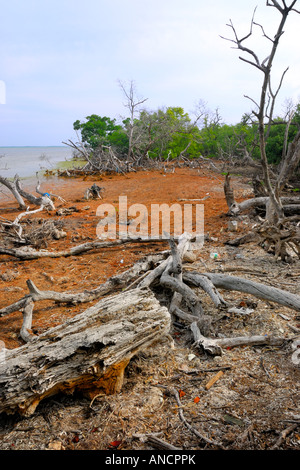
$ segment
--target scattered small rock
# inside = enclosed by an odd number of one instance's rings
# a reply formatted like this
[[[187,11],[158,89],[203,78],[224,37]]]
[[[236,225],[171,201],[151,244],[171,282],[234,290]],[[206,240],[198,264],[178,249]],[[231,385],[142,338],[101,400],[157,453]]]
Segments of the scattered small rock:
[[[196,261],[197,259],[197,255],[193,252],[186,252],[183,257],[183,261],[185,262],[192,263]]]
[[[64,448],[61,442],[57,440],[53,440],[55,441],[51,441],[48,446],[48,450],[64,450]]]
[[[67,235],[67,233],[61,230],[55,229],[53,233],[53,238],[57,240],[62,239],[60,238],[65,238]]]
[[[54,281],[54,280],[53,276],[50,275],[45,272],[42,273],[42,274],[46,279],[47,280],[51,282],[52,284]]]
[[[9,286],[11,287],[6,287],[0,290],[7,292],[22,292],[23,290],[23,288],[16,286]]]
[[[1,275],[1,279],[5,282],[8,282],[13,280],[19,277],[20,275],[21,274],[17,271],[12,270],[8,270]]]

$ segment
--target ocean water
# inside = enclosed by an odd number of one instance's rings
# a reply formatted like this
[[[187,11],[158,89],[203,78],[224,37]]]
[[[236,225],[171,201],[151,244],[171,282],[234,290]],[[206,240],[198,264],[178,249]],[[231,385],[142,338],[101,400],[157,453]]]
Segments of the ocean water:
[[[39,171],[55,169],[59,163],[68,160],[72,159],[72,149],[66,146],[51,146],[49,147],[0,147],[0,175],[8,178],[12,178],[17,174],[21,178],[34,176]]]

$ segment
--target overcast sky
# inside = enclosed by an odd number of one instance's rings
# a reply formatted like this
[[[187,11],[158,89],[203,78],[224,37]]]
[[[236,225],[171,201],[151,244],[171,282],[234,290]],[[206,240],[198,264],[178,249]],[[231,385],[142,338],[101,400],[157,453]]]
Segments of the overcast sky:
[[[0,103],[3,102],[4,84],[6,91],[5,104],[0,104],[0,146],[61,145],[62,141],[76,138],[73,129],[73,122],[92,114],[116,118],[128,116],[118,81],[128,82],[134,80],[140,97],[147,98],[146,107],[151,110],[169,106],[180,106],[191,115],[200,99],[212,110],[218,109],[225,123],[238,123],[244,113],[251,110],[252,102],[244,98],[245,94],[258,99],[263,74],[238,59],[239,54],[228,41],[221,39],[220,35],[232,38],[232,33],[226,25],[231,18],[240,36],[248,33],[253,9],[257,6],[256,20],[264,25],[267,35],[274,36],[280,15],[274,8],[266,7],[266,0],[146,0],[10,0],[1,4],[0,81]],[[297,102],[300,97],[300,55],[299,42],[300,14],[290,15],[274,66],[274,89],[283,70],[290,66],[278,99],[278,114],[286,98],[292,98]],[[271,43],[261,37],[261,30],[256,28],[257,38],[249,43],[263,60]]]

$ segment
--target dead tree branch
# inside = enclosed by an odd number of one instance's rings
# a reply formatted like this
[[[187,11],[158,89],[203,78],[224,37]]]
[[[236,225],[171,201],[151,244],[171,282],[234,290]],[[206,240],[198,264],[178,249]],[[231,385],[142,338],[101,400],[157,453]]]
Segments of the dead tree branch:
[[[0,254],[12,256],[17,258],[21,260],[30,260],[42,258],[54,258],[67,257],[79,255],[86,253],[92,250],[105,248],[119,245],[123,244],[134,243],[152,243],[156,242],[152,240],[136,239],[118,239],[113,241],[101,241],[97,240],[90,242],[84,243],[71,248],[68,250],[57,251],[39,250],[34,249],[30,247],[22,248],[10,248],[0,247]]]
[[[27,285],[29,293],[21,299],[13,304],[0,310],[0,317],[7,315],[16,311],[22,310],[26,305],[28,301],[36,302],[46,300],[52,300],[59,303],[65,303],[76,304],[89,302],[98,299],[103,296],[125,287],[142,272],[148,273],[152,266],[157,264],[163,260],[168,253],[161,253],[156,254],[150,255],[134,264],[131,268],[118,275],[110,277],[105,283],[92,290],[87,290],[78,293],[74,292],[65,292],[45,291],[40,289],[30,280],[27,281]]]
[[[0,176],[0,183],[7,187],[11,192],[17,201],[21,209],[26,209],[26,205],[23,199],[23,198],[19,192],[16,183],[16,176],[13,182],[9,181],[7,178]]]
[[[201,433],[192,426],[187,420],[184,415],[183,410],[182,403],[181,403],[178,391],[174,388],[168,388],[170,389],[166,389],[166,392],[174,398],[178,406],[178,410],[179,416],[180,419],[190,432],[196,436],[199,439],[209,445],[215,447],[219,449],[225,450],[224,446],[220,443],[219,442],[214,440],[207,437],[202,433]]]

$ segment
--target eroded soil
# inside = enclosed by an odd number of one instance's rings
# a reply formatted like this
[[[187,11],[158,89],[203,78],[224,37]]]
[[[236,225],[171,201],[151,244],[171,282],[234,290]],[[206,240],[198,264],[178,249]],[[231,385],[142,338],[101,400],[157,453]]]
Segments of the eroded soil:
[[[138,436],[156,432],[160,439],[182,449],[194,449],[213,448],[187,429],[179,417],[177,403],[166,391],[172,387],[179,391],[185,419],[197,430],[208,438],[220,442],[227,449],[263,450],[272,448],[300,450],[300,429],[295,426],[279,443],[280,433],[299,421],[299,365],[292,361],[291,352],[287,348],[255,347],[243,347],[226,350],[221,357],[212,358],[202,354],[186,341],[186,330],[176,326],[172,331],[173,344],[169,341],[134,358],[127,368],[124,386],[120,394],[112,396],[99,396],[92,402],[81,396],[56,396],[41,403],[32,417],[0,416],[0,449],[57,449],[100,450],[109,448],[126,450],[151,449],[151,445]],[[235,250],[224,243],[237,234],[228,230],[227,208],[223,190],[224,176],[205,168],[198,170],[177,168],[175,172],[143,171],[126,175],[64,179],[51,178],[42,182],[43,190],[62,196],[66,202],[55,201],[56,209],[73,207],[73,212],[64,216],[45,212],[31,216],[30,220],[43,218],[60,220],[67,235],[65,239],[47,241],[47,250],[60,250],[96,239],[97,207],[104,202],[118,207],[119,196],[127,196],[129,205],[138,203],[146,205],[150,213],[152,203],[183,204],[194,199],[205,206],[205,245],[194,263],[186,263],[185,268],[201,271],[225,272],[279,287],[299,294],[300,262],[296,261],[291,265],[278,261],[255,245],[245,245]],[[31,279],[41,290],[70,291],[77,292],[97,287],[109,277],[126,269],[146,254],[169,248],[164,242],[150,243],[135,243],[65,258],[22,261],[2,255],[0,259],[0,309],[18,300],[28,292],[26,280]],[[233,336],[271,334],[275,336],[291,337],[300,325],[299,313],[237,292],[222,292],[223,296],[235,306],[242,302],[251,304],[254,310],[250,315],[226,314],[220,316],[207,296],[201,292],[205,313],[212,316],[216,335]],[[89,305],[70,306],[44,301],[35,305],[32,330],[34,334],[39,334],[86,309]],[[19,335],[23,313],[16,312],[0,319],[0,339],[8,349],[21,346],[23,342]],[[0,195],[0,216],[12,221],[19,213],[11,196]],[[251,191],[247,177],[236,176],[232,179],[237,200],[249,198]],[[104,188],[104,200],[84,200],[84,193],[94,183]],[[245,217],[238,221],[238,234],[244,233],[249,229],[249,220]],[[223,372],[216,383],[207,390],[206,385],[219,371]],[[220,256],[217,261],[210,259],[210,252],[218,252]],[[33,190],[33,182],[23,182],[24,188]]]

